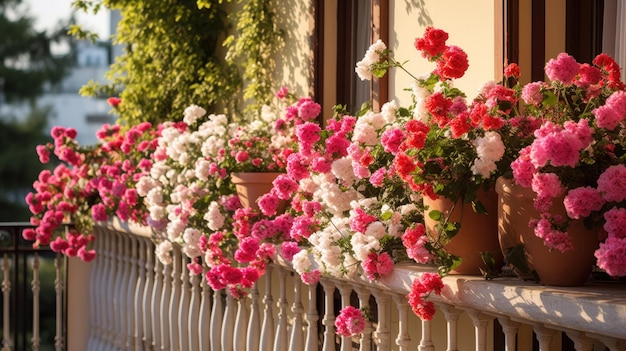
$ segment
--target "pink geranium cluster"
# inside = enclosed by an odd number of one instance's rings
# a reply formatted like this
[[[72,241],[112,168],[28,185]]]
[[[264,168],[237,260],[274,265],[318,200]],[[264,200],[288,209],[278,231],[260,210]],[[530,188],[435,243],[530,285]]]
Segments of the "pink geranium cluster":
[[[341,111],[328,121],[325,128],[308,121],[295,126],[298,149],[287,158],[286,174],[279,176],[274,182],[272,191],[259,200],[260,209],[267,215],[273,214],[275,204],[278,200],[290,202],[289,211],[295,215],[290,231],[290,238],[301,245],[298,251],[291,245],[286,247],[283,257],[292,262],[295,269],[306,283],[314,283],[323,274],[346,277],[351,277],[362,274],[366,279],[373,280],[390,274],[396,261],[406,257],[400,238],[402,231],[410,221],[421,220],[421,213],[410,193],[396,175],[391,163],[393,158],[383,150],[382,139],[388,129],[400,123],[395,103],[384,104],[380,112],[370,111],[357,116]]]
[[[620,226],[624,224],[620,215],[626,206],[626,151],[624,132],[626,109],[626,94],[623,83],[619,79],[619,68],[611,58],[604,54],[597,56],[591,64],[581,64],[568,54],[562,53],[546,64],[545,70],[550,82],[533,82],[522,87],[522,98],[528,112],[543,119],[543,123],[535,132],[531,143],[520,150],[519,155],[511,164],[513,175],[518,184],[532,189],[536,194],[534,206],[542,215],[531,222],[537,236],[543,239],[548,247],[564,252],[572,249],[572,243],[566,231],[571,220],[584,220],[588,226],[606,230],[607,237],[596,252],[598,266],[606,270],[610,276],[626,276],[626,242]],[[567,217],[550,214],[550,207],[559,201],[566,211]]]
[[[431,320],[436,312],[435,307],[433,302],[428,300],[429,295],[434,292],[435,294],[440,295],[441,291],[444,287],[444,284],[439,274],[435,273],[427,273],[422,274],[419,278],[414,280],[410,292],[407,296],[409,304],[416,315],[425,320]]]
[[[94,238],[91,232],[93,221],[105,221],[114,215],[125,221],[130,220],[142,223],[145,216],[145,209],[139,199],[134,185],[137,179],[148,171],[151,165],[148,157],[155,147],[155,132],[149,123],[142,123],[123,132],[119,126],[104,125],[97,135],[99,142],[96,146],[80,146],[76,140],[77,132],[72,128],[54,127],[51,132],[54,142],[36,147],[41,163],[56,163],[54,170],[43,170],[33,185],[35,191],[28,194],[25,199],[32,213],[31,223],[36,227],[23,231],[24,239],[34,241],[34,246],[49,245],[53,251],[62,253],[68,256],[77,256],[86,261],[92,260],[95,256],[95,252],[87,247]],[[59,229],[65,225],[71,225],[65,231]],[[52,154],[58,161],[51,159]]]
[[[335,326],[337,334],[342,336],[349,337],[354,336],[360,334],[364,330],[366,321],[363,311],[353,306],[345,306],[340,312],[335,321]]]

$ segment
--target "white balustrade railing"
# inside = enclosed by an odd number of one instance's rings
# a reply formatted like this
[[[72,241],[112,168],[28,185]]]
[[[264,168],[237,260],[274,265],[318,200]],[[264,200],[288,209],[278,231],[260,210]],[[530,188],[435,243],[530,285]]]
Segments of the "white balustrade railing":
[[[513,279],[485,280],[481,277],[463,276],[449,276],[444,279],[446,286],[441,296],[431,296],[438,309],[432,321],[420,321],[412,312],[406,298],[413,279],[431,268],[400,264],[390,276],[375,282],[358,279],[348,280],[323,277],[319,283],[311,286],[305,285],[285,261],[272,264],[245,299],[237,300],[224,291],[212,291],[200,277],[191,275],[187,267],[188,260],[179,250],[175,252],[172,266],[163,266],[155,257],[149,230],[110,224],[98,228],[97,249],[100,255],[91,270],[91,332],[88,350],[396,350],[570,350],[626,350],[626,285],[617,283],[597,283],[578,288],[562,288],[546,287]],[[369,308],[373,318],[358,337],[341,337],[336,334],[334,324],[339,310],[348,305]]]

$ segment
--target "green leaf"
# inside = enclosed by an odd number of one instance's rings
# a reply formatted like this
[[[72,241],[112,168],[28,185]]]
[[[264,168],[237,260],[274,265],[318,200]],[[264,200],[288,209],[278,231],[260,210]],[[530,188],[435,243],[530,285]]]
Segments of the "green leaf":
[[[435,221],[442,221],[444,217],[443,213],[441,211],[435,210],[430,210],[428,214],[429,218],[430,218]]]

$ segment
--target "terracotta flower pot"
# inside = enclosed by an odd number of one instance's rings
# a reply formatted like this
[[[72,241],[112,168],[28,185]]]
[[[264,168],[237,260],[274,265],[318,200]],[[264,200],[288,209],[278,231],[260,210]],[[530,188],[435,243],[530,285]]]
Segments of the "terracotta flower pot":
[[[237,193],[241,203],[245,207],[250,207],[258,210],[257,199],[265,194],[269,193],[273,187],[272,182],[282,173],[276,172],[236,172],[231,174],[231,181],[235,184]]]
[[[488,192],[478,191],[477,198],[487,210],[487,214],[475,213],[470,204],[462,204],[459,200],[449,220],[455,222],[460,222],[461,228],[446,247],[448,252],[461,258],[463,262],[455,269],[449,274],[463,274],[472,275],[481,274],[481,267],[485,270],[486,266],[480,253],[487,252],[493,256],[496,262],[496,268],[500,267],[503,261],[498,240],[497,221],[497,195],[494,191]],[[451,200],[441,197],[435,201],[424,196],[424,205],[428,206],[428,211],[437,210],[447,215],[451,209],[453,204]],[[426,230],[431,233],[435,232],[435,226],[438,222],[431,219],[426,212],[425,217]]]
[[[516,268],[516,272],[522,278],[532,278],[535,274],[541,284],[559,286],[572,286],[583,285],[590,275],[594,264],[594,252],[599,245],[598,230],[590,230],[586,228],[581,220],[574,220],[568,228],[567,232],[573,243],[573,250],[562,253],[558,250],[551,250],[545,245],[543,240],[534,234],[534,228],[529,226],[529,221],[540,216],[533,206],[535,194],[531,189],[514,184],[513,180],[502,178],[497,179],[496,187],[499,197],[499,213],[498,228],[501,247],[505,255],[515,249],[514,260],[522,260],[521,264],[526,264],[529,271],[524,273],[524,269]],[[566,216],[564,207],[561,199],[555,199],[551,209],[552,213]],[[526,262],[522,262],[525,257]]]

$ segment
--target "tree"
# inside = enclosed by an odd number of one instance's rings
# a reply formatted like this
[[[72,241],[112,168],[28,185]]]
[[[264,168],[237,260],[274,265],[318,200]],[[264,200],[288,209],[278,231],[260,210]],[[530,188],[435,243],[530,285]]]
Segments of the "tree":
[[[58,83],[65,77],[72,60],[71,55],[57,56],[52,54],[51,47],[53,43],[70,39],[65,33],[68,29],[62,27],[50,33],[34,30],[34,21],[20,0],[0,0],[0,104],[7,102],[28,102],[31,108],[28,116],[0,116],[0,201],[0,220],[6,221],[27,220],[29,215],[23,199],[42,167],[38,160],[35,150],[36,145],[52,140],[45,133],[48,117],[52,112],[50,108],[37,108],[34,100],[43,93],[45,89]]]

